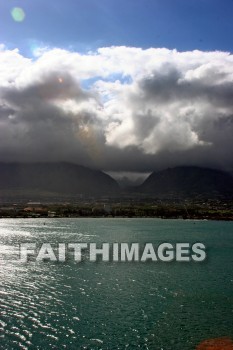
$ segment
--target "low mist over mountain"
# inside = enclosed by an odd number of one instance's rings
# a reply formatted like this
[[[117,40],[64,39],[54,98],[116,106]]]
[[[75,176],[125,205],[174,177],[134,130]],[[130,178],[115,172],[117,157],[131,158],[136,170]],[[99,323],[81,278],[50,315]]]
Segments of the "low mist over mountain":
[[[109,196],[113,195],[117,192],[119,187],[116,181],[106,174],[100,171],[92,170],[82,166],[66,163],[37,163],[33,164],[5,163],[0,163],[0,196],[8,191],[13,195],[18,193],[23,194],[26,196],[30,194],[42,196],[64,196],[87,195],[85,196],[98,195],[105,195]]]
[[[223,171],[196,167],[177,167],[157,172],[153,172],[138,189],[141,192],[154,197],[161,198],[194,198],[198,197],[209,198],[233,198],[233,177],[229,174]]]

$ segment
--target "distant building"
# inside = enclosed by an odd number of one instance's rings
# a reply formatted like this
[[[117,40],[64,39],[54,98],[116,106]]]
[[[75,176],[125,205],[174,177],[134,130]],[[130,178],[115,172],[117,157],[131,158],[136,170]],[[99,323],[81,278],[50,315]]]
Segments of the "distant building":
[[[56,212],[52,211],[48,211],[48,217],[51,217],[52,218],[56,216]]]

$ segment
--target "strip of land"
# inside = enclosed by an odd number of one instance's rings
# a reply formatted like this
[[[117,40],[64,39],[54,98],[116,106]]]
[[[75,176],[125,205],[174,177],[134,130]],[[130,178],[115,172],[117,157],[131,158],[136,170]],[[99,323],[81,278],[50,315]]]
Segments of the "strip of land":
[[[0,218],[60,218],[69,217],[73,218],[78,217],[122,217],[139,218],[148,217],[152,218],[177,219],[208,220],[228,220],[233,221],[233,200],[226,201],[214,200],[176,201],[146,200],[137,201],[134,199],[113,200],[105,199],[99,200],[91,199],[89,200],[82,200],[75,202],[68,202],[50,203],[36,202],[2,203],[0,206]]]

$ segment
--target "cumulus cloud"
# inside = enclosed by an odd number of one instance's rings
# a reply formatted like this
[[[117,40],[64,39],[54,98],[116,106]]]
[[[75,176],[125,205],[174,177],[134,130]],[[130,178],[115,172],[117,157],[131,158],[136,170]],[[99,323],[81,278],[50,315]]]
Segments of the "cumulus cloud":
[[[165,49],[147,49],[123,47],[109,47],[85,54],[58,49],[41,49],[33,59],[26,58],[17,50],[8,50],[1,44],[0,49],[0,161],[69,161],[109,171],[130,171],[145,172],[177,165],[198,165],[233,170],[233,56],[226,52],[204,52],[200,51],[182,52]]]

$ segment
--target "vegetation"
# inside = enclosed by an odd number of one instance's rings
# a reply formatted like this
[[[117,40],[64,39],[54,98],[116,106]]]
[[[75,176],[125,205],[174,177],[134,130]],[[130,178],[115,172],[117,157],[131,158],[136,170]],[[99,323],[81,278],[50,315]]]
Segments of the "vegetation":
[[[214,200],[200,201],[188,201],[188,200],[179,202],[165,201],[163,202],[154,200],[137,202],[133,200],[124,200],[120,202],[107,200],[99,201],[91,200],[86,202],[82,201],[75,203],[44,204],[38,203],[25,203],[11,205],[3,204],[0,210],[0,217],[5,218],[9,217],[13,218],[22,217],[26,218],[35,217],[43,217],[41,218],[52,217],[146,217],[182,219],[233,220],[233,201],[225,201],[223,202]]]

